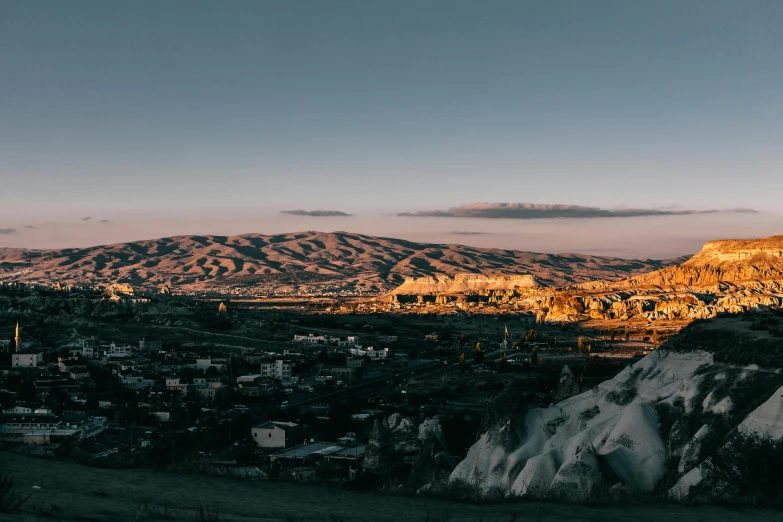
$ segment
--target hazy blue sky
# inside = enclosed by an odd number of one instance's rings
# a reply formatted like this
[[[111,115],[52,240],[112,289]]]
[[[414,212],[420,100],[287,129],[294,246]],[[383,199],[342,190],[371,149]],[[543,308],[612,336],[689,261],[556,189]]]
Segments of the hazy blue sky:
[[[4,197],[0,209],[0,246],[62,246],[184,233],[225,233],[347,229],[445,242],[451,231],[486,231],[496,236],[458,235],[449,240],[519,248],[578,250],[589,236],[591,249],[619,252],[618,239],[635,229],[656,231],[660,237],[707,239],[729,233],[747,236],[783,232],[779,211],[783,178],[783,1],[522,1],[372,1],[40,1],[0,1],[0,175]],[[438,211],[477,201],[584,205],[604,208],[697,209],[754,208],[763,214],[629,217],[570,221],[393,216],[396,212]],[[280,215],[284,209],[327,209],[356,214],[348,218]],[[641,244],[627,255],[663,254],[660,246]],[[533,237],[547,237],[548,243],[530,242]]]

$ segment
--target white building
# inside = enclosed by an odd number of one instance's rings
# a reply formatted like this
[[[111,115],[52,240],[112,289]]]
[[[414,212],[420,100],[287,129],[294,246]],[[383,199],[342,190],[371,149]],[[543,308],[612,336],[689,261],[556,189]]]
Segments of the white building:
[[[109,346],[108,354],[113,355],[129,355],[133,353],[134,349],[131,345],[117,345],[116,343],[112,342]]]
[[[7,409],[3,410],[3,414],[32,414],[33,412],[32,408],[17,405],[12,408]]]
[[[294,342],[305,342],[315,344],[323,344],[328,341],[327,337],[322,335],[318,336],[315,335],[311,333],[307,335],[294,335]]]
[[[34,349],[26,349],[12,353],[11,367],[16,368],[34,368],[42,361],[42,353]]]
[[[371,359],[385,359],[389,357],[390,353],[388,347],[381,350],[376,350],[372,347],[362,348],[358,347],[356,348],[351,348],[350,351],[351,355],[358,356],[365,356]]]
[[[298,430],[298,424],[291,422],[270,421],[251,428],[251,433],[253,441],[260,447],[267,448],[284,448],[288,444],[295,441],[295,435]]]
[[[189,387],[189,385],[181,382],[181,379],[177,378],[166,378],[166,386],[167,390],[177,393],[183,396],[187,395]]]
[[[272,362],[266,361],[261,363],[261,375],[265,377],[269,377],[281,380],[290,380],[292,376],[293,363],[283,360],[277,360]]]
[[[89,339],[80,339],[81,353],[85,358],[98,358],[100,355],[100,349],[98,340],[94,337],[90,337]]]

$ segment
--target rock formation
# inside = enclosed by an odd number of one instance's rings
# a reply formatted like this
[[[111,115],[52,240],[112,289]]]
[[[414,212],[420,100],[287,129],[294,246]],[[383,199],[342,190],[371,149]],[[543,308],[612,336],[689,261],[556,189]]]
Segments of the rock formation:
[[[566,399],[548,408],[522,409],[523,419],[516,424],[501,417],[487,426],[487,430],[449,477],[449,484],[471,487],[482,496],[546,498],[558,497],[568,501],[581,502],[589,499],[594,487],[600,486],[615,493],[653,491],[667,472],[676,475],[676,484],[669,494],[676,498],[688,497],[694,487],[711,478],[704,471],[704,462],[738,430],[752,430],[765,436],[783,438],[783,376],[779,369],[783,360],[778,354],[772,367],[760,367],[753,362],[767,359],[770,333],[757,332],[738,319],[719,319],[685,328],[689,333],[684,343],[669,343],[591,390]],[[745,340],[741,351],[713,342],[738,329]],[[743,357],[744,364],[722,362],[731,357]],[[778,348],[783,348],[782,334],[776,340]],[[759,351],[752,348],[756,342],[761,343]],[[701,344],[688,341],[702,339]]]
[[[432,306],[469,306],[476,303],[493,306],[510,307],[535,314],[539,321],[566,322],[587,319],[642,319],[646,321],[708,319],[723,313],[734,313],[783,307],[783,235],[764,239],[710,242],[697,254],[682,264],[665,268],[619,281],[596,281],[558,288],[535,286],[532,280],[511,277],[493,278],[487,275],[472,284],[460,284],[453,278],[414,280],[408,281],[393,291],[390,298],[391,303],[416,303]]]
[[[529,288],[541,285],[534,276],[529,274],[520,275],[464,274],[452,275],[442,275],[419,278],[406,278],[402,285],[391,291],[392,295],[403,294],[452,294],[472,292],[512,290],[519,288]]]

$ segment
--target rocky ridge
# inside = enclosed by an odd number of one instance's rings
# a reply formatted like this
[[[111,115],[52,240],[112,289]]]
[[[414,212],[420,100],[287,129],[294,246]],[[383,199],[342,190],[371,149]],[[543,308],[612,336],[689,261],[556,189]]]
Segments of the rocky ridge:
[[[482,288],[467,290],[461,293],[431,291],[413,296],[405,292],[409,289],[416,289],[415,285],[403,285],[392,293],[389,299],[392,303],[417,301],[436,305],[463,304],[471,302],[502,304],[533,313],[542,321],[572,321],[584,319],[602,319],[687,320],[711,318],[719,314],[779,308],[783,306],[783,235],[764,239],[708,242],[699,253],[682,263],[618,281],[594,281],[559,288],[545,287],[533,287],[495,288],[502,283],[486,282]],[[422,290],[428,290],[427,285],[421,285]]]
[[[401,295],[434,293],[443,294],[456,294],[468,292],[489,291],[501,291],[514,290],[518,288],[529,288],[542,286],[534,275],[474,274],[457,274],[455,275],[441,275],[418,278],[406,278],[403,283],[392,291],[390,295],[403,294]]]

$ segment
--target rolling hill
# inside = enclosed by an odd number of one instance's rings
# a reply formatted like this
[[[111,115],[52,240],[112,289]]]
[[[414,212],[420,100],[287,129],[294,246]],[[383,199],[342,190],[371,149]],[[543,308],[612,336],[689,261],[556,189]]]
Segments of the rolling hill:
[[[0,249],[0,281],[51,284],[58,282],[69,285],[105,285],[124,282],[138,288],[156,288],[168,283],[176,290],[187,291],[244,289],[253,293],[284,294],[289,292],[328,293],[370,293],[389,290],[407,278],[462,274],[530,274],[543,285],[563,286],[599,279],[620,279],[659,269],[680,261],[632,260],[576,254],[548,254],[481,248],[452,244],[428,244],[349,233],[300,232],[275,235],[247,234],[232,236],[180,236],[82,248],[52,250]]]

